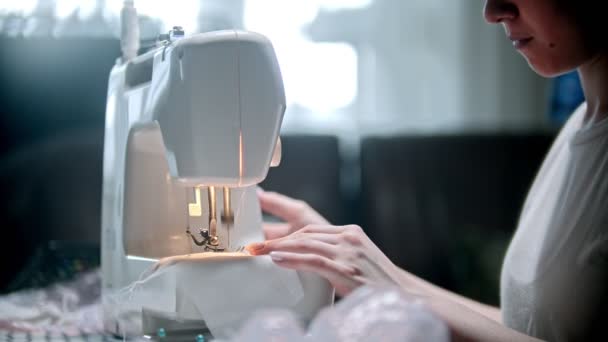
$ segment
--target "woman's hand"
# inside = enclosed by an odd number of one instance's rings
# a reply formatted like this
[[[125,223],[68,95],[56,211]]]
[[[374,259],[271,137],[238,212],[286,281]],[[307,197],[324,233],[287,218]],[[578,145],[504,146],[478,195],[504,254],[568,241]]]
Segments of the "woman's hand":
[[[308,225],[314,224],[321,225],[329,225],[329,222],[306,203],[275,192],[266,192],[258,187],[258,196],[262,210],[285,221],[287,223],[264,223],[263,227],[266,239],[277,239],[288,235]]]
[[[361,228],[355,225],[345,226],[332,226],[320,215],[304,202],[271,192],[259,191],[259,197],[263,210],[285,220],[286,224],[264,227],[268,241],[249,244],[246,248],[253,255],[269,254],[277,265],[291,269],[313,272],[327,279],[336,290],[337,295],[345,296],[361,285],[377,283],[394,284],[411,294],[424,299],[434,313],[446,321],[450,327],[453,341],[529,341],[531,338],[500,325],[500,311],[435,286],[399,268],[390,261],[367,236]]]
[[[274,262],[280,266],[292,269],[313,272],[327,279],[335,288],[338,295],[345,296],[360,285],[375,283],[385,283],[398,284],[397,278],[400,273],[395,265],[381,252],[358,226],[337,226],[312,224],[304,227],[287,236],[263,242],[249,244],[247,248],[251,254],[256,255],[269,254]]]

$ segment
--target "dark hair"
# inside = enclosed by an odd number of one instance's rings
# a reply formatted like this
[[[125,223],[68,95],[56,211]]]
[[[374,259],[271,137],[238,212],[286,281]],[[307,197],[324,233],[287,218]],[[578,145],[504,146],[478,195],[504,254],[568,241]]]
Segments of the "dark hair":
[[[602,51],[608,51],[608,36],[604,33],[603,24],[603,18],[606,14],[603,10],[605,0],[556,0],[556,2],[561,11],[572,18],[581,29],[585,37],[585,45],[592,49],[599,49]]]

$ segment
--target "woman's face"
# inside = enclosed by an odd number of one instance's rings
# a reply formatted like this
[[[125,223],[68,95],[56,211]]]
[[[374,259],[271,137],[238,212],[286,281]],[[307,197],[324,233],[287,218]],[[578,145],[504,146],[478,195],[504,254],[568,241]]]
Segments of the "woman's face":
[[[505,30],[507,37],[512,41],[514,46],[526,59],[531,67],[539,74],[545,76],[555,76],[572,70],[583,64],[592,58],[593,53],[586,43],[585,36],[573,13],[565,8],[573,6],[566,3],[576,0],[486,0],[484,10],[484,16],[489,23],[501,23]]]

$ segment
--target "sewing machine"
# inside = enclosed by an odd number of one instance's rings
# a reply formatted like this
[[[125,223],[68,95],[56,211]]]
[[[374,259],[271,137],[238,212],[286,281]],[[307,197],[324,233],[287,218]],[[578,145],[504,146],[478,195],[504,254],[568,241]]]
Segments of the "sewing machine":
[[[255,187],[265,179],[269,167],[279,165],[281,152],[279,132],[286,105],[281,75],[272,45],[264,36],[249,32],[229,30],[186,36],[177,26],[161,41],[156,49],[130,59],[120,58],[110,73],[106,117],[103,177],[102,248],[103,297],[105,330],[120,336],[145,335],[154,337],[163,334],[189,336],[184,340],[194,340],[194,334],[206,332],[218,338],[228,335],[256,310],[268,305],[292,309],[306,322],[319,310],[333,301],[333,289],[326,281],[314,275],[279,268],[266,257],[251,257],[242,251],[247,243],[263,240],[262,218]],[[298,290],[286,285],[285,296],[280,297],[281,284],[297,284]],[[154,273],[165,266],[171,271]]]

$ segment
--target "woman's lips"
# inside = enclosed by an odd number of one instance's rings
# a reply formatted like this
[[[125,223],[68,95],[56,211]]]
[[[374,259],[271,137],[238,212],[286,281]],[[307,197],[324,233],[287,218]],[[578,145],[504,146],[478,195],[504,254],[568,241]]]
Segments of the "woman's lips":
[[[514,47],[519,50],[523,48],[529,44],[533,39],[533,37],[509,37],[510,41],[511,40]]]

